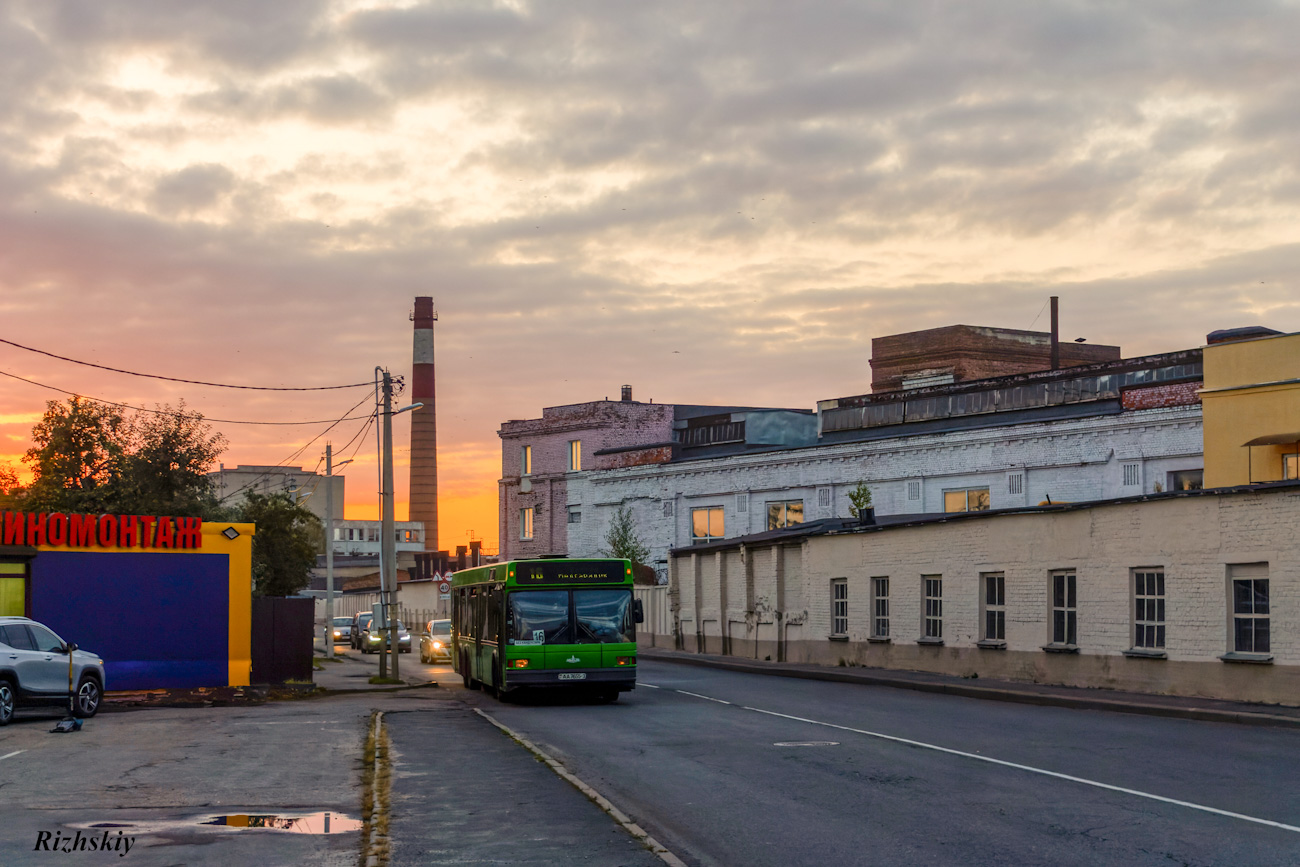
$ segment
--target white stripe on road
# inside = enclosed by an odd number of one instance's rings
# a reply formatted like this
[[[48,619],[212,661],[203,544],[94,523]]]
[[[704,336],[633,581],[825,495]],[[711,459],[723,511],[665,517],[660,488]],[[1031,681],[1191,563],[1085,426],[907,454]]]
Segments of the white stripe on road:
[[[831,728],[925,749],[927,749],[1069,781],[1085,785],[1135,796],[1285,830],[1300,833],[1300,827],[1149,793],[1074,776],[913,740],[770,711],[741,705],[741,709],[782,718]]]
[[[649,688],[660,689],[661,687],[654,685],[642,682],[638,682],[637,685]]]
[[[4,755],[5,756],[0,756],[0,760],[4,760],[10,758],[26,751],[27,750],[17,750]]]
[[[733,703],[719,699],[682,690],[674,690],[681,694],[698,698],[726,705],[730,705]]]

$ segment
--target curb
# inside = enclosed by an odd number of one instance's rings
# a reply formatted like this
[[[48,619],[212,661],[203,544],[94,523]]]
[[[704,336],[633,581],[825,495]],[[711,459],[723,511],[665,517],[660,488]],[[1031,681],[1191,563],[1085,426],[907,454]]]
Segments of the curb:
[[[699,656],[680,656],[641,651],[637,655],[650,660],[764,675],[888,687],[986,700],[1087,710],[1096,710],[1202,721],[1277,727],[1300,728],[1300,718],[1273,714],[1188,707],[1180,707],[1112,699],[1044,694],[1024,690],[908,680],[902,677],[868,674],[859,669],[854,671],[785,669]]]

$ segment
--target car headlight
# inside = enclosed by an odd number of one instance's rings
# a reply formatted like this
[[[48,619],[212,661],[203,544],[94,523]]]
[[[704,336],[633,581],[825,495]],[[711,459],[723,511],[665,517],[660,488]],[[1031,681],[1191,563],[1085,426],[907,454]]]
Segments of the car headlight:
[[[380,636],[372,634],[369,636],[369,640],[374,642],[378,642],[380,640]]]
[[[442,650],[443,644],[439,641],[435,641],[431,644],[435,650]]]
[[[335,638],[341,637],[341,632],[336,630],[332,633]]]

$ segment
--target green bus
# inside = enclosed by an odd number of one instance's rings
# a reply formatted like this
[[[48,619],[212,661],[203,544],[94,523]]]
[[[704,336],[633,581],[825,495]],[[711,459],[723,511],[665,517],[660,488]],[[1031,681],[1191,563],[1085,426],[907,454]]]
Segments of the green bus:
[[[524,688],[577,689],[593,692],[603,701],[616,701],[619,692],[635,689],[636,655],[635,624],[643,621],[641,602],[632,598],[633,568],[628,560],[543,558],[511,561],[459,571],[452,576],[452,663],[468,688],[484,688],[503,699]]]

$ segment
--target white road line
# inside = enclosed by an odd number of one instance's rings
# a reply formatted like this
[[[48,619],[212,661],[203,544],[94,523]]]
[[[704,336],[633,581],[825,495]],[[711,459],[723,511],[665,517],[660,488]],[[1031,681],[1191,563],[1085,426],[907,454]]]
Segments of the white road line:
[[[4,755],[5,756],[0,756],[0,760],[4,760],[10,758],[26,751],[27,750],[17,750]]]
[[[674,690],[674,691],[684,695],[695,697],[697,698],[727,705],[731,705],[733,703],[718,699],[682,690]]]
[[[521,734],[515,731],[481,709],[475,707],[475,712],[514,739],[539,758],[559,776],[567,781],[594,802],[617,822],[630,834],[671,867],[687,867],[682,861],[598,792],[571,773],[557,760],[547,754]]]
[[[770,711],[746,706],[739,706],[744,710],[854,733],[920,748],[927,749],[1069,781],[1085,785],[1135,796],[1298,833],[1300,833],[1300,827],[1149,793],[1074,776],[913,740]]]
[[[637,686],[645,687],[649,688],[660,689],[661,687],[655,685],[642,682],[638,682]]]

